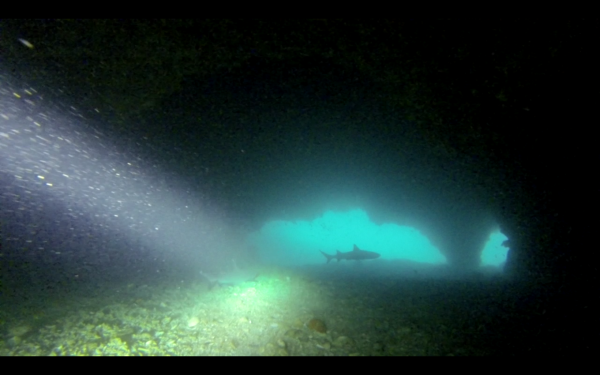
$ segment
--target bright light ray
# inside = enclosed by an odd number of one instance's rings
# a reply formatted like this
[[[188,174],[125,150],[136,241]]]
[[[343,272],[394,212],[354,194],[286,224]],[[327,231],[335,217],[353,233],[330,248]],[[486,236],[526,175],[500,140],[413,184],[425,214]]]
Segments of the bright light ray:
[[[88,230],[109,233],[117,238],[127,238],[152,250],[154,256],[179,256],[182,262],[198,261],[203,252],[216,251],[227,231],[217,210],[182,183],[172,178],[159,168],[120,146],[107,135],[98,129],[75,108],[66,108],[50,101],[33,88],[24,88],[14,84],[8,76],[0,75],[0,173],[2,180],[2,215],[21,225],[36,227],[36,222],[21,223],[25,219],[21,213],[42,212],[45,218],[56,213],[48,211],[49,207],[62,207],[62,211],[54,217],[51,237],[61,237],[60,244],[66,244],[61,238],[73,236],[74,227],[69,224],[88,219]],[[87,243],[78,238],[71,248],[79,247],[81,252],[95,253],[104,251],[102,243]],[[40,234],[33,230],[32,238],[23,242],[34,241]],[[55,247],[51,249],[56,253],[69,250]]]

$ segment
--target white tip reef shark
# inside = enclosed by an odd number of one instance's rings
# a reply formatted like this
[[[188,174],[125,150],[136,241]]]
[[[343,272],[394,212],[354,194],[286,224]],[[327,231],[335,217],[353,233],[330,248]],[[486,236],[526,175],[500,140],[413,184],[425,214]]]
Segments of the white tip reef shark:
[[[227,271],[223,271],[216,274],[207,273],[200,271],[200,273],[209,283],[209,290],[216,286],[233,286],[247,282],[256,281],[256,279],[260,273],[256,268],[253,267],[238,269],[236,262],[232,261],[234,267]]]
[[[320,251],[327,259],[327,264],[333,259],[337,259],[338,262],[343,259],[348,260],[358,260],[375,259],[380,257],[380,254],[375,252],[362,250],[355,245],[354,244],[353,250],[348,252],[343,252],[343,253],[336,249],[336,255],[331,255],[327,254],[322,251]]]

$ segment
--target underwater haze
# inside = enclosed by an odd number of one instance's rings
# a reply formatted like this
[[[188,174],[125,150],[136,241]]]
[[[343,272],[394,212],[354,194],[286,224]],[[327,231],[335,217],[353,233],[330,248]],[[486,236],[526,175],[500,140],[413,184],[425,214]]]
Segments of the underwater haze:
[[[248,40],[270,38],[235,33],[216,21],[148,24],[141,21],[55,21],[4,22],[3,46],[7,56],[0,63],[0,355],[337,355],[477,355],[522,354],[532,349],[526,341],[514,346],[515,338],[535,331],[524,323],[538,312],[538,292],[524,287],[504,271],[512,245],[496,215],[501,204],[487,198],[487,180],[471,156],[458,154],[436,143],[391,93],[388,78],[373,76],[377,61],[349,62],[327,48],[311,54]]]

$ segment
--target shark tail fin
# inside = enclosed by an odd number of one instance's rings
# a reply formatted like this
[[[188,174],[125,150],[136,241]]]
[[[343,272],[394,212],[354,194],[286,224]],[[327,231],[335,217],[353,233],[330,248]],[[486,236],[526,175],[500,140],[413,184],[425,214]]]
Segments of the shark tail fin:
[[[333,260],[333,256],[327,254],[320,250],[319,251],[327,258],[327,262],[325,263],[329,263],[331,260],[332,258]]]
[[[208,287],[211,291],[214,287],[219,285],[219,284],[218,280],[217,280],[205,273],[201,271],[199,271],[200,275],[201,275],[205,278],[208,283]]]

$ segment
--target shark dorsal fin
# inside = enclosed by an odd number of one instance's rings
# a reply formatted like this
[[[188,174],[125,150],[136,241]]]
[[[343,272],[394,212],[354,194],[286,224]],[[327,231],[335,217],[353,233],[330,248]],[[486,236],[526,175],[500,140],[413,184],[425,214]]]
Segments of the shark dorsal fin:
[[[360,250],[354,243],[353,251],[360,251]]]

